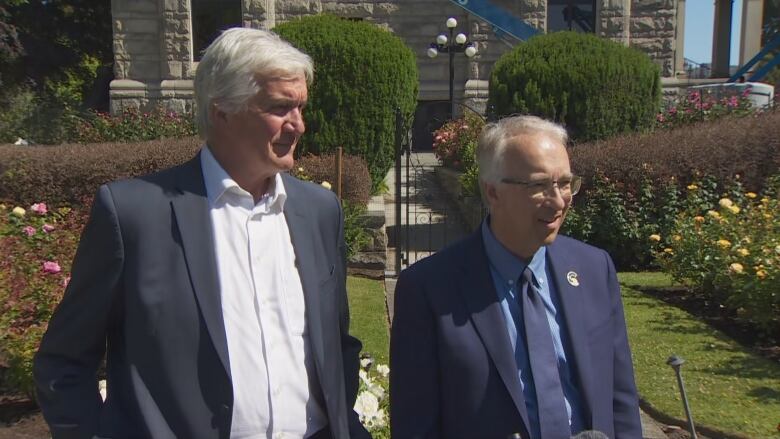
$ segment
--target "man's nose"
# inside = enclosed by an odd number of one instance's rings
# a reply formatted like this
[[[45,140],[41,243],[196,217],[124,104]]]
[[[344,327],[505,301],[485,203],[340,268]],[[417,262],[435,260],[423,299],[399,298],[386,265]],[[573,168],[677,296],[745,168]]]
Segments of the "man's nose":
[[[301,108],[294,108],[289,114],[284,126],[287,130],[291,130],[298,135],[302,135],[305,131],[305,125]]]
[[[566,196],[561,188],[560,188],[556,182],[550,189],[546,198],[547,203],[553,208],[557,210],[562,210],[571,199],[571,196]]]

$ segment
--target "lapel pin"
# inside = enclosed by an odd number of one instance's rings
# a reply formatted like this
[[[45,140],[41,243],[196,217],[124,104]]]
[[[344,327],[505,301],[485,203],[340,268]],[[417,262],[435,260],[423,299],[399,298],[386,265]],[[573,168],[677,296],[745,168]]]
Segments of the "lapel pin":
[[[567,273],[566,277],[569,284],[575,287],[579,286],[579,282],[577,276],[578,276],[576,272],[572,271],[571,271]]]

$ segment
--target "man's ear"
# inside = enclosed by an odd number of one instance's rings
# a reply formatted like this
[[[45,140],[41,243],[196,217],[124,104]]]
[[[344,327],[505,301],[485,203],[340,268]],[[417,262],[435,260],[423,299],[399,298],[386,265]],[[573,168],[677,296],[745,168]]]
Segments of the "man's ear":
[[[220,109],[216,103],[211,103],[209,106],[209,121],[212,126],[216,126],[221,125],[227,122],[228,114],[224,111]]]
[[[480,181],[480,186],[484,199],[490,208],[498,199],[497,188],[495,184],[488,182]]]

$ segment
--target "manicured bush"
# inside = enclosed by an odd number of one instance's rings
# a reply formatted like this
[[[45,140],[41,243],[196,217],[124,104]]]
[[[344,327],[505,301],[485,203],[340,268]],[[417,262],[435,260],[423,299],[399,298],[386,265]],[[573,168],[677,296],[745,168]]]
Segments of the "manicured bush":
[[[327,15],[318,15],[282,24],[273,29],[284,38],[311,56],[315,64],[315,80],[309,92],[309,103],[305,112],[307,129],[298,150],[301,155],[326,153],[342,145],[346,153],[363,157],[368,164],[373,190],[377,190],[394,161],[395,111],[399,107],[406,118],[415,110],[417,96],[418,80],[415,54],[397,36],[370,23],[350,21]]]
[[[620,270],[644,269],[653,265],[652,244],[645,238],[653,233],[667,236],[675,225],[678,214],[692,208],[702,208],[731,193],[735,187],[759,193],[769,178],[780,173],[780,113],[769,113],[741,118],[727,118],[669,130],[658,130],[651,134],[623,135],[604,141],[576,145],[569,151],[574,172],[583,177],[584,183],[564,224],[564,233],[609,250]],[[692,207],[686,193],[693,185],[699,189],[698,204]]]
[[[756,192],[760,190],[765,180],[780,169],[780,112],[770,112],[747,117],[727,117],[712,121],[693,124],[670,130],[658,130],[649,134],[628,134],[604,141],[574,145],[570,152],[571,163],[576,173],[584,177],[584,189],[587,190],[594,176],[601,174],[626,186],[625,190],[635,193],[645,179],[650,179],[654,184],[667,181],[673,177],[678,180],[678,185],[683,187],[705,175],[713,176],[719,185],[727,184],[736,174],[740,176],[742,184],[749,190]]]
[[[655,244],[655,254],[661,266],[677,280],[691,286],[696,292],[734,312],[737,318],[747,320],[769,337],[780,337],[780,296],[778,288],[780,284],[780,200],[777,193],[780,188],[780,174],[771,180],[763,194],[742,191],[738,186],[726,197],[701,209],[699,188],[694,184],[688,192],[689,204],[696,206],[680,215],[669,233],[651,235],[647,238]]]
[[[342,198],[350,203],[361,206],[366,206],[370,197],[371,183],[367,163],[360,157],[345,154],[342,158]],[[320,183],[327,181],[335,192],[336,177],[335,154],[326,154],[321,156],[308,155],[301,157],[296,161],[296,165],[292,172],[295,176],[304,180]]]
[[[661,87],[658,67],[644,54],[636,50],[594,35],[569,32],[557,32],[534,37],[505,54],[496,62],[490,80],[488,105],[490,116],[497,117],[519,113],[535,115],[563,123],[573,138],[579,140],[603,139],[619,133],[647,130],[653,126],[660,104]]]
[[[99,185],[118,179],[142,175],[183,163],[195,156],[203,142],[199,138],[192,137],[184,139],[173,139],[136,143],[70,144],[53,147],[45,146],[24,146],[0,145],[0,201],[8,201],[24,205],[42,201],[54,206],[66,206],[79,205],[85,199],[91,198]]]

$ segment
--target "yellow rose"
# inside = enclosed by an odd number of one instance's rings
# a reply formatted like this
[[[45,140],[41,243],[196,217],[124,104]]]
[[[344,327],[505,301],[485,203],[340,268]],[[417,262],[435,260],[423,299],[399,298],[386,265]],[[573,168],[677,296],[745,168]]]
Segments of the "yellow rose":
[[[11,214],[20,218],[25,216],[26,212],[24,208],[16,206],[12,211]]]
[[[674,241],[677,242],[681,240],[682,239],[681,235],[674,235],[673,238]]]
[[[698,189],[698,186],[694,184],[691,184],[687,186],[687,189],[691,191],[694,191]]]
[[[766,213],[762,215],[765,219],[771,219],[773,215]]]
[[[776,254],[780,255],[780,245],[777,245],[775,248],[775,252]]]
[[[732,205],[733,206],[728,207],[728,209],[731,213],[736,214],[737,214],[740,212],[740,208],[736,206]]]
[[[657,234],[653,234],[649,236],[649,239],[652,241],[658,242],[661,240],[661,236]]]
[[[331,184],[327,181],[323,181],[321,184],[321,186],[329,190],[333,189],[332,188]]]
[[[756,271],[756,275],[759,279],[763,279],[766,278],[767,275],[766,271],[762,270],[758,270]]]
[[[705,218],[701,216],[696,216],[695,218],[694,216],[694,221],[698,223],[704,222]],[[718,213],[716,212],[715,212],[716,214]]]
[[[716,219],[720,219],[720,214],[716,211],[711,210],[707,212],[707,215]]]
[[[750,254],[748,250],[743,248],[741,248],[737,250],[737,252],[739,255],[744,257],[749,255]]]
[[[673,250],[670,248],[664,248],[664,253],[671,254],[673,254]]]
[[[753,192],[748,192],[745,194],[747,198],[754,199],[757,197],[757,194]]]
[[[730,199],[726,198],[723,198],[719,200],[719,205],[723,208],[730,208],[733,204],[733,203]]]
[[[743,273],[744,268],[741,264],[737,263],[733,263],[729,265],[729,270],[734,273],[739,274]]]
[[[731,246],[731,242],[725,239],[720,239],[715,243],[721,247],[723,248],[727,248]]]
[[[770,201],[768,197],[763,197],[761,200],[762,203],[764,204],[768,204],[769,202]]]
[[[0,211],[3,211],[7,209],[5,208],[7,208],[5,204],[0,204]]]

